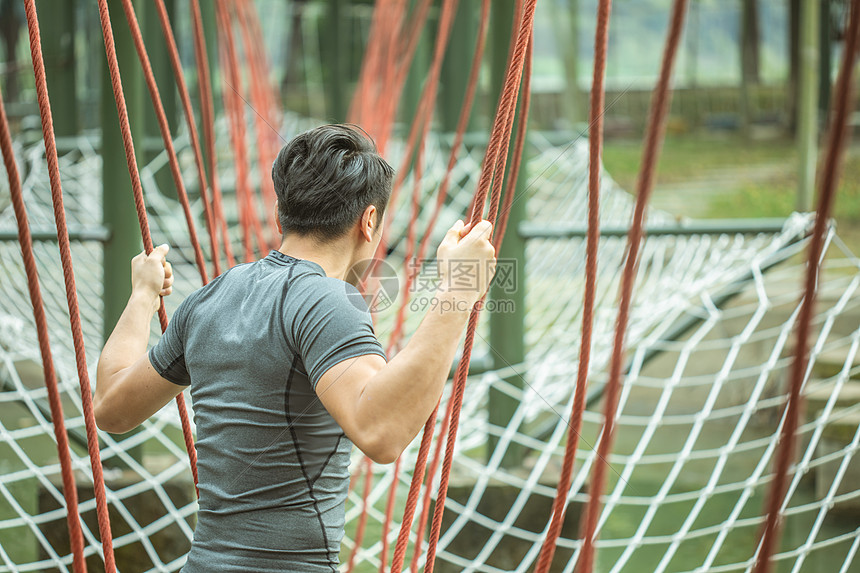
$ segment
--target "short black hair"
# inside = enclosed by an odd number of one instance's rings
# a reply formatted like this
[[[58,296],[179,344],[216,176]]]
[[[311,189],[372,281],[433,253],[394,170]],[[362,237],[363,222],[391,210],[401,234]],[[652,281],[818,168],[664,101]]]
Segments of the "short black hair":
[[[373,141],[356,126],[334,124],[317,127],[295,137],[281,149],[273,165],[272,176],[278,200],[278,215],[284,234],[292,232],[314,236],[323,241],[334,239],[344,235],[370,204],[375,205],[380,220],[390,197],[394,170],[379,154]]]

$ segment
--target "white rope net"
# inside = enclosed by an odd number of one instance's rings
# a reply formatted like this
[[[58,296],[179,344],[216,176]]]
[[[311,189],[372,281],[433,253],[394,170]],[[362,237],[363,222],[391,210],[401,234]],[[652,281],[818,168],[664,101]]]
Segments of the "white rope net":
[[[603,238],[599,255],[599,287],[587,409],[554,570],[572,572],[579,553],[578,518],[588,496],[590,470],[597,462],[611,465],[597,543],[599,571],[748,571],[751,567],[785,399],[784,384],[792,350],[809,216],[794,214],[780,232],[739,235],[654,236],[645,240],[628,331],[627,369],[619,407],[615,448],[607,461],[595,455],[602,420],[600,398],[611,345],[624,238]],[[468,379],[436,571],[531,571],[548,524],[567,432],[578,356],[584,270],[584,239],[530,239],[513,287],[525,293],[525,360],[510,364],[492,348],[487,309],[476,336],[474,361],[491,365]],[[823,263],[804,395],[808,400],[786,502],[783,543],[777,557],[780,572],[859,571],[855,558],[860,540],[860,465],[852,459],[858,447],[860,312],[858,260],[831,230]],[[59,469],[24,272],[17,242],[0,242],[0,571],[71,570]],[[134,433],[120,437],[100,433],[118,564],[122,571],[178,571],[193,533],[196,503],[175,406],[171,403]],[[78,483],[89,562],[98,571],[100,559],[89,459],[82,444],[83,422],[56,243],[37,241],[35,248]],[[585,224],[587,148],[580,142],[557,148],[534,132],[527,167],[527,219],[543,224]],[[177,275],[175,293],[166,300],[169,314],[199,284],[184,220],[175,202],[158,191],[155,176],[168,168],[163,154],[141,170],[154,240],[172,244],[171,258]],[[389,488],[396,487],[395,517],[388,534],[393,548],[419,440],[402,455],[402,472],[395,484],[392,466],[375,466],[367,501],[367,532],[356,554],[355,571],[378,571]],[[100,162],[92,137],[81,136],[76,150],[60,158],[69,224],[79,229],[101,225]],[[102,337],[102,260],[98,242],[72,243],[88,361],[93,379]],[[40,142],[17,150],[32,227],[53,228],[48,181]],[[452,177],[452,190],[434,233],[434,242],[464,211],[476,184],[483,150],[475,146],[463,152]],[[448,142],[434,138],[426,150],[419,229],[422,236],[447,159]],[[600,221],[607,226],[628,226],[633,200],[603,174]],[[408,178],[395,206],[390,263],[403,281],[406,228],[412,183]],[[347,533],[341,558],[345,563],[353,547],[353,535],[364,507],[364,479],[356,478],[347,503]],[[4,177],[0,183],[0,229],[16,229]],[[398,302],[377,314],[377,333],[385,345],[393,327]],[[231,168],[223,160],[228,220],[237,220]],[[513,404],[505,424],[489,424],[490,401]],[[182,137],[177,139],[188,185],[196,180],[191,153]],[[312,124],[288,115],[281,131],[286,139]],[[651,212],[647,224],[657,226],[675,222],[667,213]],[[408,312],[405,335],[414,331],[424,312]],[[194,198],[192,207],[203,234],[202,205]],[[390,161],[396,166],[402,151],[395,142]],[[360,452],[356,451],[352,468],[361,473]]]

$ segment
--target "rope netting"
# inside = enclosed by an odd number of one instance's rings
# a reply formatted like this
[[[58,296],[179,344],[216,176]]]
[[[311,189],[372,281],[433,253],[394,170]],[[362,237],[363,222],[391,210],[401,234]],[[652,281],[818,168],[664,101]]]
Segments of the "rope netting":
[[[355,571],[400,571],[408,560],[413,571],[574,571],[743,571],[773,563],[787,571],[850,570],[860,542],[860,529],[843,518],[860,505],[852,457],[858,446],[856,391],[860,264],[828,226],[826,202],[816,218],[795,214],[779,233],[639,237],[644,227],[672,223],[672,216],[646,209],[666,111],[672,56],[682,29],[685,1],[676,0],[635,203],[599,169],[601,90],[593,94],[590,142],[553,146],[537,132],[526,138],[535,0],[517,2],[507,71],[489,139],[483,147],[461,145],[473,101],[490,2],[482,2],[482,25],[459,129],[452,143],[431,133],[436,84],[457,1],[442,2],[437,47],[412,129],[403,143],[390,133],[399,97],[377,106],[379,93],[400,94],[430,2],[406,11],[402,2],[377,2],[369,29],[390,31],[371,36],[352,112],[374,134],[399,172],[397,185],[413,192],[394,197],[386,237],[391,263],[405,285],[396,304],[378,310],[375,330],[393,352],[421,319],[433,273],[420,264],[428,246],[462,215],[496,221],[495,244],[502,241],[521,158],[527,158],[527,217],[544,225],[581,223],[588,237],[531,239],[523,266],[501,266],[496,279],[525,290],[526,360],[470,374],[470,356],[493,359],[487,323],[474,310],[452,383],[418,440],[389,468],[353,460],[366,481],[350,490],[344,558]],[[113,571],[113,554],[133,555],[142,570],[179,570],[193,532],[193,430],[184,408],[164,409],[129,436],[95,435],[88,375],[101,341],[101,263],[94,243],[69,241],[65,217],[78,229],[100,225],[100,159],[89,136],[79,136],[77,150],[58,157],[53,138],[33,2],[26,3],[45,145],[15,146],[5,129],[0,136],[15,208],[0,208],[0,223],[59,229],[62,264],[44,242],[25,249],[22,268],[17,245],[0,244],[6,280],[0,282],[0,443],[4,470],[0,476],[0,571],[82,568],[82,559],[98,556]],[[162,329],[168,313],[215,268],[223,246],[230,265],[235,246],[251,259],[271,246],[271,190],[267,166],[281,142],[314,124],[278,110],[267,85],[265,56],[250,40],[265,33],[249,1],[217,3],[224,118],[216,120],[207,81],[200,81],[207,176],[186,87],[178,82],[188,125],[176,135],[169,132],[130,2],[123,2],[162,132],[166,152],[138,170],[131,145],[106,2],[98,3],[144,245],[151,250],[151,236],[171,244],[177,287],[160,313]],[[491,424],[486,417],[490,388],[517,403],[506,426]],[[209,76],[199,6],[191,0],[194,48],[201,79]],[[601,2],[596,70],[595,80],[603,73],[610,2]],[[837,112],[825,168],[836,174],[845,115]],[[853,59],[846,56],[838,83],[836,109],[847,101]],[[168,168],[178,192],[178,203],[158,191],[155,175]],[[216,166],[234,160],[235,185],[224,194]],[[801,297],[801,274],[818,267],[815,310],[809,290]],[[597,227],[627,227],[634,221],[630,239],[598,236]],[[175,74],[182,77],[174,39],[167,33]],[[194,228],[209,230],[209,252],[200,247]],[[182,181],[197,180],[200,193],[189,198]],[[814,229],[809,265],[798,262]],[[796,405],[802,395],[810,400],[805,420]],[[511,449],[523,458],[515,467],[504,461]],[[793,469],[784,453],[798,451]],[[772,481],[769,510],[761,509]],[[159,1],[165,33],[171,28]],[[45,299],[39,303],[37,269]],[[774,525],[781,514],[782,542]]]

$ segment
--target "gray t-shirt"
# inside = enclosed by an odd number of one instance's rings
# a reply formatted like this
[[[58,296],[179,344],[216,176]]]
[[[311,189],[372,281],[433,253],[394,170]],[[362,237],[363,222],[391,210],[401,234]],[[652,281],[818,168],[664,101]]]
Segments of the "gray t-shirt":
[[[152,365],[166,380],[191,387],[197,435],[199,486],[198,520],[184,573],[247,572],[288,572],[305,573],[337,571],[339,549],[344,527],[344,507],[348,486],[348,465],[352,444],[321,403],[313,389],[321,376],[332,366],[346,359],[367,354],[385,355],[374,334],[370,315],[353,286],[326,275],[318,264],[273,251],[261,260],[232,268],[183,300],[158,344],[148,352]],[[338,391],[336,383],[328,392]]]

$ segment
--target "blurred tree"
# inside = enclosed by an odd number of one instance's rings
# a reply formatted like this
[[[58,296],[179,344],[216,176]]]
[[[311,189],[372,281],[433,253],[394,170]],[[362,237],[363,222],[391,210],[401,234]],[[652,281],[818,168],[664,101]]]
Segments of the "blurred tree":
[[[18,3],[13,0],[0,0],[0,31],[5,51],[5,68],[3,73],[5,77],[4,90],[4,99],[9,102],[17,101],[18,95],[17,45],[22,25],[22,20]]]
[[[760,79],[759,71],[760,53],[760,40],[759,17],[758,0],[741,0],[742,4],[741,13],[741,58],[742,80],[749,85],[759,84]]]
[[[281,83],[281,93],[285,95],[299,91],[300,82],[307,82],[306,70],[304,68],[302,56],[304,49],[302,31],[302,22],[306,5],[306,0],[294,0],[290,5],[290,31],[286,38],[287,42],[286,58],[284,64],[284,71]]]
[[[788,28],[789,72],[786,99],[786,123],[789,134],[794,135],[797,128],[797,120],[796,122],[799,88],[799,78],[800,56],[799,46],[800,40],[800,18],[801,0],[786,0],[788,4],[789,23]]]
[[[753,103],[750,93],[750,87],[759,84],[759,50],[760,38],[758,10],[757,0],[741,0],[740,21],[740,48],[741,66],[740,107],[741,123],[744,134],[748,136],[754,116]]]
[[[325,14],[320,29],[320,49],[326,104],[327,121],[341,122],[346,120],[348,101],[348,95],[346,91],[347,82],[345,76],[347,68],[347,56],[345,48],[351,44],[348,38],[350,30],[345,24],[346,0],[327,0]]]
[[[457,127],[471,69],[471,65],[474,54],[479,22],[479,2],[460,2],[457,11],[450,38],[449,45],[444,58],[441,73],[439,97],[440,116],[443,132],[454,132]],[[474,128],[477,114],[473,113],[470,120],[469,128]]]
[[[567,9],[563,7],[564,2],[558,1],[558,10],[551,20],[554,38],[560,52],[565,75],[562,108],[565,118],[565,126],[572,129],[575,124],[583,119],[584,112],[580,111],[578,81],[579,36],[578,29],[579,18],[578,14],[579,0],[567,0]]]

